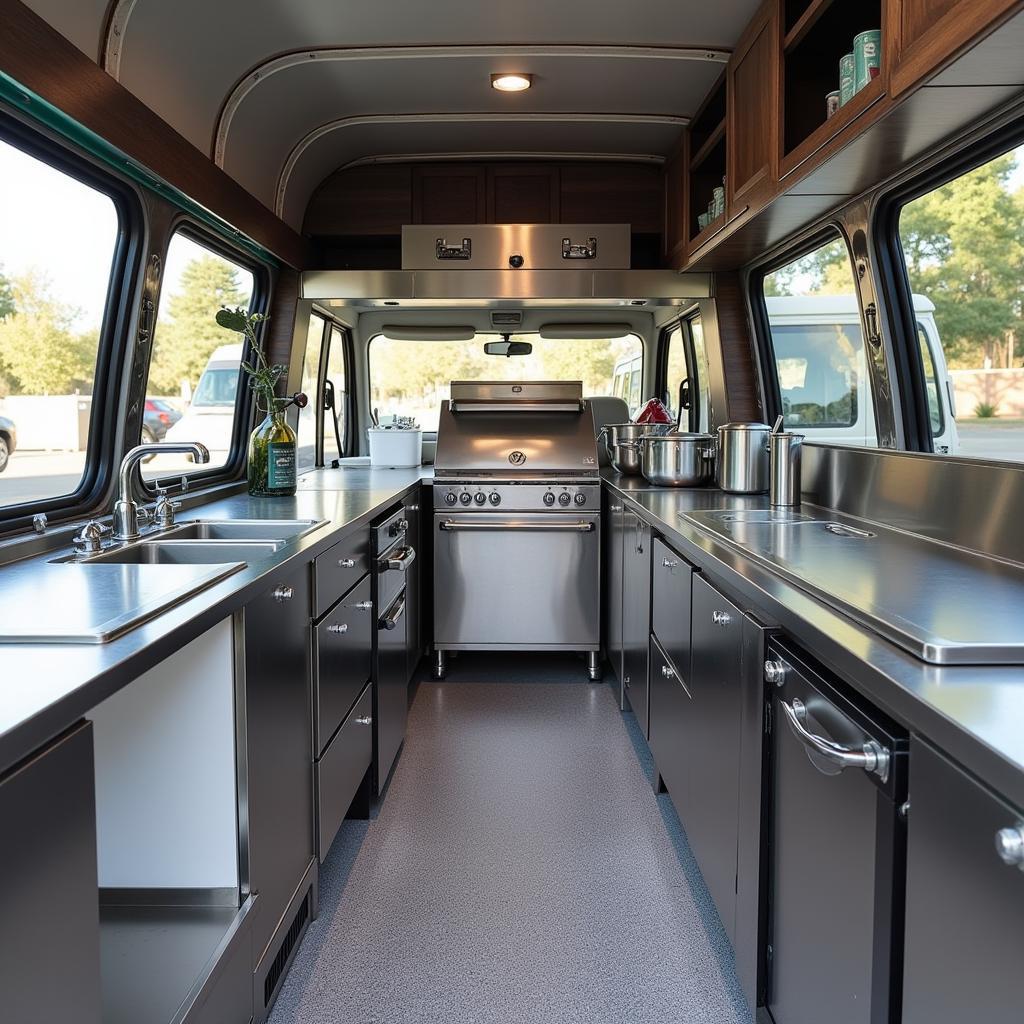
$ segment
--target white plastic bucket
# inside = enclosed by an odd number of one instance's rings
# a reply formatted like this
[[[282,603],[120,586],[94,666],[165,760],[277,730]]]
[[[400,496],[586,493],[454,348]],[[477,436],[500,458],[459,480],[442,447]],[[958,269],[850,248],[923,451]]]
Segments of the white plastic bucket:
[[[371,466],[391,468],[407,468],[420,466],[422,459],[422,431],[376,428],[370,427],[368,431]]]

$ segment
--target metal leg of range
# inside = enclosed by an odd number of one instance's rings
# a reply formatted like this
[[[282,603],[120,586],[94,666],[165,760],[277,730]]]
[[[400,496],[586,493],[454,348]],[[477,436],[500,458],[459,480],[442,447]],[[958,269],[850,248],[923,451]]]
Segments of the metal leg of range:
[[[600,664],[600,652],[596,651],[589,651],[587,654],[587,660],[588,674],[590,681],[596,682],[601,681],[603,675]]]
[[[435,680],[444,680],[446,673],[446,651],[435,649],[433,653],[433,666],[432,675]]]

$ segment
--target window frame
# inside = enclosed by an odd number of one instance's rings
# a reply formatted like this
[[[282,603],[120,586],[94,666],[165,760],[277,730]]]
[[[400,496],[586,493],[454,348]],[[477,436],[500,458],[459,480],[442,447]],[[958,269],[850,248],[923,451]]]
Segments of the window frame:
[[[144,400],[148,387],[150,367],[158,338],[156,329],[164,296],[164,276],[169,250],[174,238],[180,234],[202,247],[250,272],[254,277],[249,313],[266,313],[273,298],[273,282],[271,268],[251,254],[218,235],[183,211],[168,226],[161,252],[162,263],[154,313],[154,332],[142,378],[140,398]],[[223,465],[205,470],[198,467],[188,473],[174,472],[165,477],[142,478],[141,493],[149,501],[156,497],[158,487],[173,493],[180,491],[180,478],[187,476],[190,490],[236,481],[244,473],[249,435],[254,425],[255,406],[251,389],[246,385],[244,372],[240,364],[236,406],[228,457]],[[265,322],[259,336],[260,344],[265,347],[268,340],[268,331]],[[250,347],[248,341],[243,341],[242,362],[250,356]]]
[[[116,474],[115,453],[120,427],[120,399],[126,392],[122,371],[130,350],[129,342],[136,304],[136,290],[140,275],[146,228],[142,199],[135,185],[102,169],[85,155],[50,134],[34,129],[0,108],[0,141],[39,161],[109,198],[119,219],[99,332],[89,422],[89,434],[82,477],[73,492],[11,505],[0,505],[0,532],[13,532],[32,525],[35,516],[42,514],[55,521],[74,520],[93,510],[103,501]]]
[[[354,344],[352,331],[339,321],[329,318],[326,332],[327,344],[324,348],[322,376],[326,382],[334,331],[338,331],[341,348],[343,371],[346,385],[342,407],[344,415],[343,429],[340,433],[343,451],[339,452],[337,458],[345,458],[352,449],[353,432],[353,410],[354,390],[351,384],[354,380]],[[323,427],[321,427],[320,434],[321,447],[325,450],[325,441]],[[326,408],[322,408],[321,413],[325,422]],[[325,453],[321,464],[326,461]]]
[[[698,306],[694,306],[662,327],[658,337],[657,376],[656,393],[660,394],[664,403],[671,408],[678,399],[678,388],[674,395],[669,391],[668,368],[672,331],[680,329],[688,380],[697,380],[696,390],[691,384],[690,395],[691,404],[688,409],[688,432],[698,431],[701,417],[701,380],[692,328],[694,321],[703,320],[702,313]],[[708,399],[708,421],[709,431],[712,427],[710,379],[706,382]]]

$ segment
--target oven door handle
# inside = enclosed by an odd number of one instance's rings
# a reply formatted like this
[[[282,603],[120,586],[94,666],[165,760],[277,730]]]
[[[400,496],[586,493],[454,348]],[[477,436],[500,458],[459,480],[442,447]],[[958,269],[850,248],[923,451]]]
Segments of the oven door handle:
[[[385,558],[381,560],[379,565],[380,571],[388,571],[393,570],[404,571],[410,567],[416,558],[416,553],[414,547],[408,546],[397,556]]]
[[[524,522],[515,520],[461,522],[450,519],[440,521],[440,530],[455,532],[460,531],[511,531],[534,532],[594,532],[595,522],[583,520],[568,522]]]
[[[805,725],[807,713],[805,705],[799,699],[793,698],[792,703],[780,702],[790,729],[803,746],[841,769],[850,768],[859,768],[871,774],[876,774],[885,782],[888,778],[891,756],[890,751],[875,740],[869,740],[859,748],[844,746],[810,732]]]
[[[391,607],[386,615],[380,619],[378,624],[380,628],[387,630],[394,630],[406,609],[406,595],[404,590],[402,594]]]

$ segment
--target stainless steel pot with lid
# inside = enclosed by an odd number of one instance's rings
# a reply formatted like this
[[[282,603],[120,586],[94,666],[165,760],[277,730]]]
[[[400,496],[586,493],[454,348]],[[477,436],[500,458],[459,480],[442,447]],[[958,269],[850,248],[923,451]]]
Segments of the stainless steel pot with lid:
[[[767,424],[756,422],[731,422],[718,427],[718,458],[717,477],[719,487],[726,492],[744,494],[760,493],[769,490],[769,437],[771,429]]]
[[[649,422],[641,423],[629,423],[604,425],[599,432],[599,440],[603,437],[608,448],[611,464],[616,471],[624,475],[639,475],[641,471],[640,453],[636,443],[644,436],[666,433],[673,429],[674,424]]]
[[[642,437],[638,443],[642,474],[649,483],[658,486],[694,487],[707,485],[713,481],[715,461],[715,438],[709,434],[680,432],[672,432],[664,434],[650,434]]]

